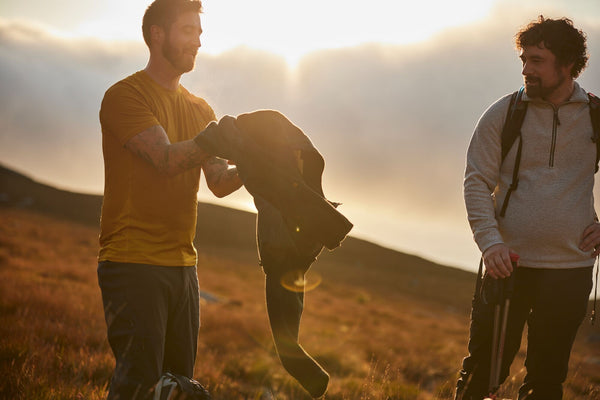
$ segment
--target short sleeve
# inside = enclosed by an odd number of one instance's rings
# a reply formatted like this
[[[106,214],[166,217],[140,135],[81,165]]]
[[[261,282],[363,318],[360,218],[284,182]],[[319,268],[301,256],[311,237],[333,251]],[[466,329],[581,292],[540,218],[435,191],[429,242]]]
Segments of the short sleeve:
[[[119,82],[107,90],[103,99],[99,115],[103,134],[113,135],[121,145],[125,145],[130,138],[153,126],[160,124],[143,97],[136,88],[123,82]]]

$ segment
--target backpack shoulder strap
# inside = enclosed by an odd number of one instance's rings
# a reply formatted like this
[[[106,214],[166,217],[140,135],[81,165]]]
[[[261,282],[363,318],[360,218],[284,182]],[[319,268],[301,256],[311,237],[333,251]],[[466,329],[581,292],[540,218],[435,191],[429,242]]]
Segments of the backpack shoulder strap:
[[[515,91],[512,95],[506,118],[501,135],[501,146],[502,156],[501,160],[503,161],[512,147],[517,137],[520,136],[521,131],[520,131],[527,109],[528,102],[522,101],[522,96],[524,91],[524,87],[522,87],[517,91]]]
[[[525,88],[521,87],[518,91],[514,92],[512,96],[503,129],[501,135],[501,147],[502,155],[501,162],[503,162],[517,138],[519,138],[519,142],[513,171],[512,181],[508,189],[500,211],[500,217],[504,217],[512,192],[517,189],[519,180],[518,175],[520,163],[522,148],[521,127],[525,117],[528,103],[522,100],[522,96]]]
[[[591,93],[588,93],[589,103],[589,108],[590,116],[592,124],[593,132],[592,140],[596,145],[597,150],[596,155],[596,163],[595,172],[598,172],[599,168],[600,156],[600,98]]]

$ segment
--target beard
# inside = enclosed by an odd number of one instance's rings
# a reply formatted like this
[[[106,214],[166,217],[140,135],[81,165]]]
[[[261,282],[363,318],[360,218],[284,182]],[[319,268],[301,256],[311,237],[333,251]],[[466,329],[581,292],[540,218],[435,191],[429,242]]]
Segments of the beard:
[[[195,65],[195,59],[196,49],[179,49],[175,47],[170,44],[170,38],[167,36],[167,40],[163,43],[162,50],[163,55],[169,62],[178,73],[182,74],[187,72],[192,71]]]
[[[551,85],[545,85],[541,78],[535,77],[525,77],[525,91],[528,96],[534,98],[540,98],[545,99],[561,86],[565,81],[566,77],[563,75],[559,75],[556,82]]]

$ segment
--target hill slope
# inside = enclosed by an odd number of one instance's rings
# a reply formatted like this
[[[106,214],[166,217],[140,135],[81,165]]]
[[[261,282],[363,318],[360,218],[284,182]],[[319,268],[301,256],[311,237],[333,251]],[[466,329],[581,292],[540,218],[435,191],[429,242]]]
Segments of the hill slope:
[[[321,285],[306,295],[301,335],[301,343],[331,373],[332,379],[326,400],[406,399],[423,400],[450,399],[460,361],[465,354],[473,274],[439,265],[350,237],[335,251],[322,254],[309,273],[313,280],[320,274]],[[98,400],[104,398],[114,363],[106,340],[100,295],[95,271],[100,197],[67,192],[48,187],[7,169],[0,169],[0,336],[0,372],[5,377],[0,384],[0,398],[25,399],[64,399],[83,398]],[[257,264],[254,240],[254,215],[213,205],[199,204],[199,279],[202,290],[213,294],[222,301],[203,304],[198,358],[194,376],[207,385],[215,397],[224,400],[254,399],[307,400],[307,396],[282,368],[273,348],[264,302],[264,277]],[[584,323],[575,344],[569,376],[565,385],[566,399],[600,399],[600,349],[598,345],[598,327]],[[501,394],[511,398],[524,374],[521,350]]]
[[[379,246],[370,242],[352,237],[348,237],[339,248],[332,252],[324,251],[315,265],[323,274],[339,280],[359,282],[363,285],[381,285],[382,276],[388,276],[382,281],[392,290],[439,301],[447,305],[456,305],[463,308],[467,306],[472,290],[474,277],[472,273],[453,268],[442,266],[419,257],[406,254]],[[94,227],[99,225],[102,196],[82,194],[56,189],[0,165],[0,206],[23,208]],[[224,255],[257,261],[255,235],[255,214],[206,203],[198,203],[198,220],[195,244],[199,252]]]

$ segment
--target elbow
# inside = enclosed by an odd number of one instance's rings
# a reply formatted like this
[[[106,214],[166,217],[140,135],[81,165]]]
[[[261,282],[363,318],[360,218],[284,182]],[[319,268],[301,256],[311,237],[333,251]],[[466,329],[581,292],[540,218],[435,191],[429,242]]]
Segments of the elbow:
[[[223,185],[210,185],[209,183],[208,187],[209,189],[213,194],[215,196],[218,198],[222,198],[228,195],[229,193],[221,186]]]
[[[209,188],[213,194],[214,195],[218,198],[222,198],[227,196],[236,190],[238,189],[234,187],[230,187],[226,185],[217,185],[215,186],[209,186]]]
[[[222,198],[225,197],[230,193],[227,193],[224,191],[215,190],[211,190],[214,195],[218,198]]]

